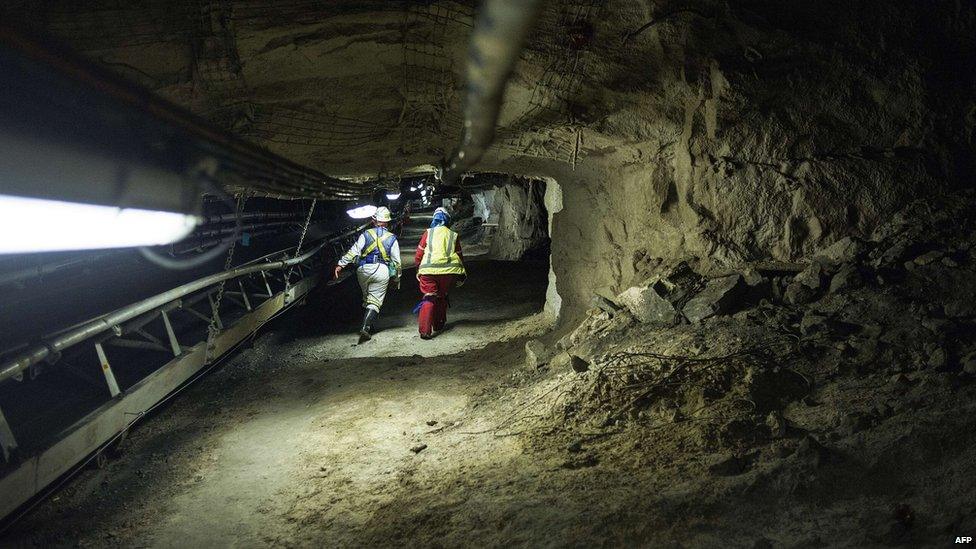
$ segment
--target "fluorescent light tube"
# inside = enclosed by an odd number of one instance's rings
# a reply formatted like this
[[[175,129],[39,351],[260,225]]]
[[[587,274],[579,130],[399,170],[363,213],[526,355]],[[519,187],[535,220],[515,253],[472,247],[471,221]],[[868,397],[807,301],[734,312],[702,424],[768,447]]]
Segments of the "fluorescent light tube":
[[[0,195],[0,254],[96,249],[167,244],[178,241],[190,234],[199,221],[196,216],[180,213],[77,203],[63,201]]]
[[[389,200],[396,200],[400,197],[401,193],[400,192],[397,192],[393,193],[387,193],[385,197]]]
[[[372,217],[375,213],[378,207],[371,205],[365,205],[356,207],[347,210],[347,214],[354,219],[362,219]]]

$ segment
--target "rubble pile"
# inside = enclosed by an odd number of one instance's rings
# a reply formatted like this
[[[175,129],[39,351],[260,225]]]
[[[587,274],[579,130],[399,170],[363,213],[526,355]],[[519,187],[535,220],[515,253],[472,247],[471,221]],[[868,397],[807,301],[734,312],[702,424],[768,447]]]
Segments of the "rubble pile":
[[[976,279],[971,247],[976,238],[972,222],[973,193],[967,192],[938,201],[914,202],[877,231],[877,239],[867,241],[846,237],[821,250],[808,264],[764,263],[744,266],[736,272],[698,272],[688,261],[664,268],[641,284],[610,298],[596,295],[584,321],[556,344],[557,350],[593,365],[585,381],[596,395],[644,390],[618,420],[637,415],[635,409],[654,404],[652,394],[664,389],[657,384],[683,385],[705,383],[705,392],[744,393],[737,386],[756,373],[790,366],[810,369],[794,377],[829,379],[844,374],[903,374],[915,378],[930,372],[955,375],[960,383],[971,379],[976,346],[970,337],[976,312]],[[546,353],[537,348],[533,365],[541,366]],[[754,402],[757,412],[769,412]]]
[[[921,469],[943,467],[956,453],[939,454],[916,440],[942,439],[947,433],[972,432],[976,422],[957,412],[976,405],[976,285],[974,193],[964,192],[940,200],[911,203],[867,240],[843,237],[802,264],[750,264],[732,272],[708,272],[690,261],[660,268],[643,283],[612,297],[595,296],[584,320],[555,344],[550,353],[535,345],[531,368],[547,369],[565,384],[547,403],[549,432],[565,437],[573,448],[566,466],[635,460],[633,465],[663,467],[681,463],[712,477],[741,478],[750,485],[795,493],[827,491],[826,479],[857,470],[864,474],[882,471],[895,476],[892,487],[918,482]],[[893,541],[905,531],[872,532],[872,540]]]

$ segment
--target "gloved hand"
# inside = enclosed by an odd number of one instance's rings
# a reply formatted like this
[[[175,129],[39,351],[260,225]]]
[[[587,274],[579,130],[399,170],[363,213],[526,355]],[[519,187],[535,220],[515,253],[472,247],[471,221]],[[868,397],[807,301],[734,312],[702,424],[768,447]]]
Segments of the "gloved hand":
[[[456,283],[458,287],[459,287],[463,286],[466,280],[466,275],[464,276],[458,276]]]

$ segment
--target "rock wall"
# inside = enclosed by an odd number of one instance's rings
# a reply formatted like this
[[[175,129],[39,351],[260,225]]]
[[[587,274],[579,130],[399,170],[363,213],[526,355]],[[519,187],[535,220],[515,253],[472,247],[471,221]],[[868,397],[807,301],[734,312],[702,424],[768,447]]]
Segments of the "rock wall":
[[[544,252],[549,240],[546,211],[543,205],[545,186],[543,182],[531,181],[526,185],[509,184],[493,190],[490,220],[495,219],[496,226],[489,249],[489,256],[495,259],[514,261],[522,259],[529,255]]]
[[[553,218],[553,258],[558,292],[572,313],[587,305],[594,292],[613,296],[661,264],[692,257],[705,271],[757,260],[799,261],[847,234],[872,239],[877,226],[909,199],[972,185],[975,117],[974,41],[965,36],[976,28],[973,6],[950,2],[849,4],[793,1],[784,3],[736,2],[733,7],[714,3],[679,11],[662,4],[612,3],[621,10],[606,10],[594,38],[621,46],[589,64],[591,81],[583,86],[587,107],[575,132],[560,139],[576,144],[572,163],[498,158],[500,166],[554,177],[562,186],[564,209]],[[614,36],[603,25],[614,21],[620,29],[634,29],[634,21],[648,21],[645,31]]]
[[[564,312],[579,313],[594,293],[617,294],[657,265],[691,256],[707,268],[758,260],[798,260],[846,235],[870,238],[878,224],[909,199],[972,185],[976,168],[976,8],[969,2],[794,0],[780,2],[703,0],[686,4],[652,0],[549,1],[509,88],[497,141],[481,168],[557,181],[563,209],[552,215],[553,274]],[[142,2],[122,7],[90,0],[57,9],[25,2],[7,3],[0,12],[55,34],[97,59],[222,125],[295,160],[334,174],[368,174],[439,162],[459,133],[461,76],[473,9],[471,2],[331,2],[312,9],[224,1],[190,18]]]

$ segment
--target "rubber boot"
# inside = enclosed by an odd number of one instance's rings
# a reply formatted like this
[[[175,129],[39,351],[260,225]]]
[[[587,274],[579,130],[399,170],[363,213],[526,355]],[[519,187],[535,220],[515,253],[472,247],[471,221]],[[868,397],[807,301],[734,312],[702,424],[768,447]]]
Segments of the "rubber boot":
[[[372,324],[378,313],[372,309],[367,309],[364,318],[362,326],[359,332],[359,345],[371,339]]]

